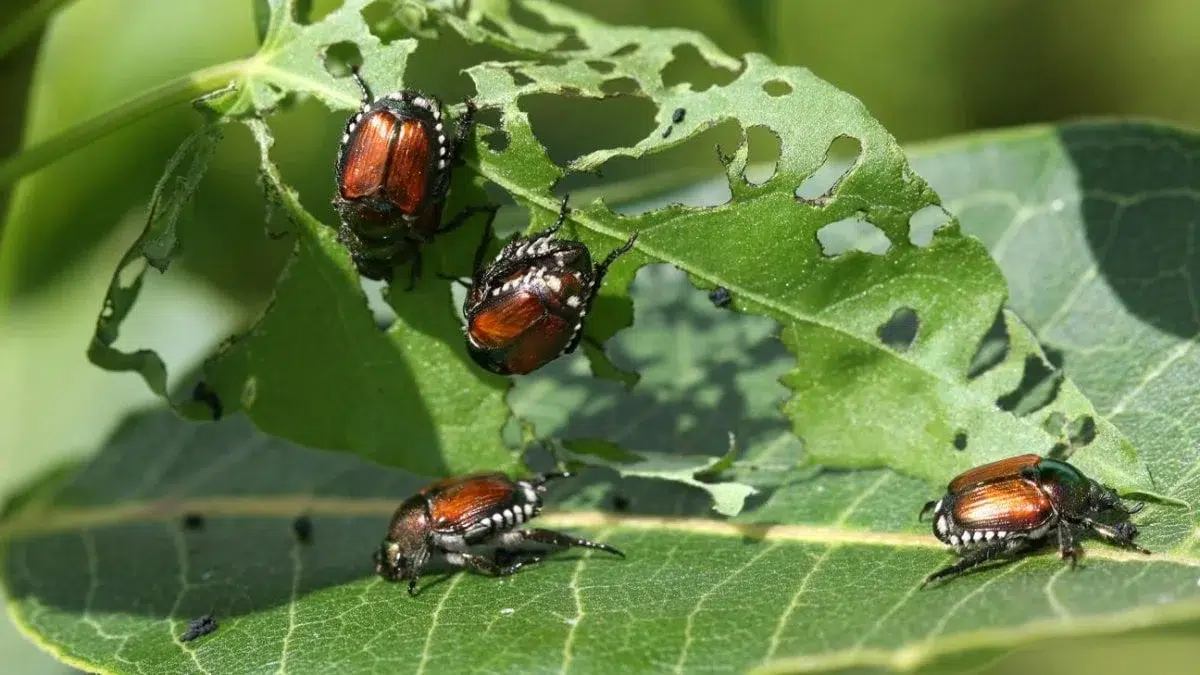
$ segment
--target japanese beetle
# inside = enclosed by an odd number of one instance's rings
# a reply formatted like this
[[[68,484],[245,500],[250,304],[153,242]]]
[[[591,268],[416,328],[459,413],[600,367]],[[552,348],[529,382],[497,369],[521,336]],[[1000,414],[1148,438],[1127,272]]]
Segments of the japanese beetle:
[[[457,214],[449,223],[442,224],[442,212],[454,165],[473,125],[475,105],[467,100],[465,114],[458,121],[455,139],[448,138],[440,100],[408,89],[375,98],[355,67],[351,72],[362,93],[362,108],[348,120],[339,149],[335,170],[336,195],[333,201],[342,221],[337,238],[347,247],[360,274],[370,279],[390,280],[394,264],[414,259],[414,278],[418,272],[420,246],[438,234],[459,227],[473,212],[494,211],[494,207],[471,207]]]
[[[399,506],[391,519],[387,535],[373,556],[377,574],[389,581],[408,580],[408,593],[415,596],[418,578],[435,553],[454,567],[464,567],[489,576],[505,576],[513,574],[526,565],[539,562],[541,557],[523,549],[529,544],[552,549],[580,547],[602,550],[623,557],[623,552],[607,545],[543,529],[514,529],[540,514],[546,482],[570,475],[566,473],[545,474],[526,480],[514,480],[501,472],[489,472],[449,478],[428,485]]]
[[[609,266],[621,255],[631,249],[637,237],[635,231],[623,245],[593,267],[589,250],[580,242],[558,239],[554,236],[564,222],[569,210],[565,197],[553,226],[528,238],[516,238],[505,246],[491,264],[485,267],[481,260],[488,240],[487,235],[476,254],[475,273],[462,310],[467,321],[466,337],[469,354],[481,367],[498,374],[528,374],[562,355],[574,352],[583,335],[583,323]]]
[[[1101,514],[1111,511],[1121,518],[1139,512],[1144,504],[1125,507],[1115,490],[1090,479],[1068,462],[1026,454],[975,467],[957,476],[949,483],[946,494],[939,500],[925,503],[918,518],[933,512],[933,533],[939,540],[956,548],[960,556],[958,561],[929,575],[922,585],[938,579],[959,574],[998,556],[1013,556],[1037,548],[1049,534],[1056,534],[1061,557],[1075,565],[1081,552],[1077,539],[1080,530],[1091,530],[1112,543],[1149,554],[1147,550],[1132,542],[1139,530],[1126,519],[1111,525],[1095,520]]]

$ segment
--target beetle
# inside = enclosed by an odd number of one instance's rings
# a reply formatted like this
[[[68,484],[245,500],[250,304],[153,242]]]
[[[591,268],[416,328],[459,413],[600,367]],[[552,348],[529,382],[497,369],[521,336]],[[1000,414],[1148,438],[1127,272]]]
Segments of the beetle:
[[[1075,566],[1081,552],[1077,539],[1080,530],[1091,530],[1110,542],[1147,554],[1151,552],[1133,543],[1139,531],[1126,517],[1141,510],[1144,505],[1125,506],[1116,491],[1088,477],[1066,461],[1042,457],[1036,454],[1025,454],[974,467],[951,480],[943,498],[925,503],[918,518],[933,512],[932,532],[939,540],[956,548],[960,557],[958,561],[927,576],[922,584],[958,574],[1000,556],[1013,556],[1037,548],[1050,534],[1057,534],[1060,556]],[[1111,525],[1096,519],[1108,511],[1126,519]]]
[[[453,169],[474,123],[475,105],[469,99],[453,139],[449,139],[441,103],[437,98],[407,89],[375,98],[355,66],[350,72],[361,91],[361,108],[347,120],[334,169],[336,193],[333,202],[341,221],[337,238],[350,251],[353,262],[362,276],[377,280],[390,280],[394,265],[412,259],[414,281],[419,272],[419,247],[435,236],[461,226],[472,213],[495,212],[495,206],[467,207],[443,225],[442,213]]]
[[[374,554],[375,572],[388,581],[408,580],[408,593],[415,596],[419,576],[435,554],[452,566],[465,568],[490,576],[509,576],[525,566],[541,561],[542,557],[525,550],[529,544],[551,549],[578,547],[600,550],[625,558],[624,553],[608,545],[544,529],[516,529],[541,513],[547,482],[570,476],[569,472],[540,474],[530,479],[515,480],[501,472],[485,472],[444,479],[430,484],[403,502],[391,518],[387,534]]]
[[[627,241],[594,267],[588,249],[580,242],[555,238],[569,213],[568,198],[564,196],[556,222],[550,228],[526,238],[519,237],[507,243],[490,265],[483,266],[483,255],[490,237],[489,231],[476,253],[474,276],[464,301],[465,331],[468,351],[473,360],[482,367],[497,374],[526,374],[563,355],[574,352],[583,336],[583,323],[608,268],[635,243],[638,233],[634,232]]]

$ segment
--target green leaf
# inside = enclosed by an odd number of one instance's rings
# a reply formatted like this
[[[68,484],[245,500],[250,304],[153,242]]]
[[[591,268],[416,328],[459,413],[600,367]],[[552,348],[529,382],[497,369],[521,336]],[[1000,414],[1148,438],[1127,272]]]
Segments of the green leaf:
[[[571,162],[572,169],[589,170],[616,156],[639,157],[676,144],[725,120],[736,119],[744,129],[761,124],[780,136],[782,149],[773,178],[757,187],[742,178],[749,152],[745,139],[726,168],[734,201],[712,209],[670,207],[635,217],[619,217],[600,203],[578,206],[572,218],[582,241],[609,249],[640,231],[635,253],[614,264],[587,332],[604,340],[629,321],[615,301],[640,263],[666,261],[686,271],[697,286],[730,288],[738,310],[768,315],[783,324],[783,340],[797,354],[798,364],[784,379],[796,393],[786,408],[813,459],[826,465],[857,468],[888,466],[938,482],[970,466],[1023,451],[1048,452],[1058,440],[1044,430],[1045,417],[1055,414],[1074,419],[1092,418],[1098,428],[1095,439],[1074,460],[1091,473],[1125,491],[1154,491],[1130,444],[1067,381],[1049,404],[1021,418],[996,410],[997,400],[1019,387],[1027,360],[1043,358],[1033,338],[1012,316],[1005,319],[1012,344],[1003,362],[977,378],[967,377],[978,344],[997,314],[1007,290],[999,271],[978,242],[960,235],[953,223],[937,232],[928,248],[910,243],[909,219],[938,200],[931,190],[907,166],[898,145],[856,101],[802,69],[774,66],[761,56],[747,55],[744,70],[729,84],[695,92],[686,84],[664,88],[656,55],[667,53],[673,39],[640,29],[606,26],[549,3],[528,3],[552,25],[573,27],[585,45],[561,65],[485,63],[468,70],[478,89],[477,104],[501,108],[509,146],[502,154],[481,149],[481,172],[533,210],[551,214],[557,203],[548,191],[564,172],[539,160],[545,155],[518,100],[534,92],[559,93],[568,88],[582,96],[602,97],[604,81],[630,77],[657,106],[657,129],[667,126],[674,110],[684,108],[687,116],[668,139],[654,132],[632,147],[599,150]],[[822,254],[816,235],[824,226],[863,214],[891,243],[884,256],[851,251],[831,258]],[[846,135],[859,139],[863,152],[832,194],[814,201],[797,200],[792,193],[822,165],[831,142]],[[915,310],[921,323],[916,341],[903,353],[884,345],[876,333],[902,306]],[[715,66],[725,65],[715,49],[697,41],[694,46]],[[580,67],[580,61],[601,60],[614,66],[606,74]],[[970,438],[966,451],[955,451],[953,439],[964,430]],[[783,83],[790,93],[778,96],[768,93],[768,83]],[[533,81],[517,86],[513,73]],[[620,56],[626,44],[641,48]]]
[[[1010,281],[1012,303],[1099,411],[1139,447],[1141,455],[1163,496],[1189,505],[1189,510],[1153,506],[1146,511],[1156,530],[1190,534],[1200,521],[1196,508],[1200,501],[1195,433],[1200,427],[1200,408],[1193,404],[1196,376],[1200,369],[1197,341],[1200,337],[1200,287],[1195,230],[1200,213],[1194,157],[1200,150],[1200,138],[1193,132],[1162,125],[1112,122],[1040,127],[970,137],[918,151],[914,160],[918,169],[934,183],[967,230],[987,243]]]
[[[271,160],[272,132],[259,118],[244,119],[260,149],[262,180],[268,198],[292,221],[287,232],[296,236],[295,254],[281,276],[271,306],[250,331],[229,341],[205,366],[206,385],[214,391],[226,412],[244,409],[261,429],[316,447],[351,451],[380,463],[401,466],[424,475],[443,475],[485,468],[511,469],[519,460],[498,436],[507,418],[503,379],[480,373],[467,358],[459,321],[449,311],[449,284],[442,280],[427,282],[412,291],[388,294],[399,319],[386,333],[378,329],[347,254],[336,241],[333,230],[310,215]],[[212,132],[184,145],[170,163],[153,203],[166,203],[170,209],[153,209],[146,228],[114,278],[107,302],[113,308],[101,316],[90,356],[102,368],[139,371],[157,394],[166,395],[166,372],[160,358],[148,349],[126,354],[109,346],[142,287],[144,271],[125,284],[122,275],[142,257],[161,270],[177,251],[172,219],[160,217],[163,211],[172,214],[189,199],[211,149]],[[350,3],[310,29],[301,28],[278,3],[264,47],[232,89],[208,100],[209,106],[228,117],[247,116],[258,108],[278,104],[282,90],[273,82],[287,66],[287,77],[314,82],[313,91],[343,103],[356,99],[337,93],[319,60],[321,47],[329,44],[333,34],[372,40],[359,11],[363,3]],[[400,41],[391,46],[392,65],[400,68],[413,43]],[[177,183],[172,177],[198,144],[205,152],[189,163],[186,179]],[[182,400],[181,411],[193,416],[211,416],[209,407]]]
[[[636,447],[686,447],[711,460],[726,451],[726,431],[738,431],[740,454],[728,471],[760,488],[737,519],[711,518],[709,494],[685,486],[591,470],[553,486],[547,512],[534,523],[602,541],[627,552],[624,561],[597,553],[556,555],[503,581],[470,574],[427,575],[417,598],[373,576],[370,559],[394,507],[424,481],[344,455],[312,451],[260,434],[240,416],[206,424],[187,423],[164,411],[131,418],[81,473],[26,490],[40,496],[0,521],[4,581],[15,620],[42,645],[78,667],[109,672],[407,672],[519,670],[532,673],[696,670],[819,672],[871,667],[910,668],[929,663],[961,672],[1015,647],[1075,635],[1107,634],[1194,618],[1200,613],[1199,560],[1193,535],[1138,516],[1149,558],[1088,540],[1086,562],[1073,571],[1050,552],[921,590],[922,577],[954,559],[915,518],[918,507],[939,489],[892,471],[795,470],[799,449],[777,407],[788,391],[774,379],[791,365],[768,320],[715,309],[677,274],[659,265],[642,271],[632,285],[636,305],[674,318],[639,321],[610,345],[621,366],[647,365],[634,392],[589,376],[581,359],[521,382],[511,396],[542,433],[566,437],[589,433]],[[220,630],[190,643],[177,642],[191,618],[214,613]],[[292,520],[302,513],[313,518],[313,542],[299,545],[292,535]],[[181,528],[188,512],[204,516],[202,531]],[[570,402],[577,413],[556,422],[557,401]]]
[[[464,159],[479,175],[459,175],[449,210],[482,202],[481,178],[496,184],[531,212],[530,228],[542,227],[557,211],[559,200],[551,191],[566,174],[596,170],[615,158],[647,156],[683,143],[724,122],[740,124],[743,141],[724,162],[733,200],[714,208],[667,207],[636,216],[618,216],[601,201],[577,203],[565,229],[601,255],[640,231],[636,249],[613,265],[585,330],[599,344],[629,325],[632,312],[626,289],[638,266],[662,261],[680,268],[701,288],[726,287],[737,310],[775,318],[797,362],[782,378],[793,392],[784,409],[813,461],[839,468],[890,467],[938,484],[974,464],[1022,452],[1048,452],[1063,440],[1046,426],[1058,418],[1095,429],[1094,436],[1069,448],[1082,469],[1125,492],[1156,493],[1134,450],[1068,381],[1050,381],[1048,401],[1008,411],[997,407],[1022,392],[1029,370],[1045,359],[1033,335],[1012,315],[1001,314],[1009,345],[1002,359],[977,373],[970,370],[980,344],[999,312],[1007,291],[1003,278],[984,247],[949,223],[924,248],[910,241],[910,220],[938,198],[908,166],[898,145],[856,100],[803,69],[777,66],[753,53],[739,63],[696,32],[609,26],[553,4],[529,0],[519,5],[573,40],[530,42],[520,61],[490,61],[468,68],[480,108],[499,110],[508,147],[497,153],[480,139]],[[326,227],[309,213],[269,158],[270,130],[260,118],[299,92],[337,109],[357,106],[350,82],[329,77],[320,56],[332,44],[349,41],[359,45],[368,79],[383,87],[403,76],[406,60],[419,43],[410,37],[383,45],[361,17],[366,0],[353,0],[310,27],[293,21],[289,2],[275,2],[263,48],[240,69],[232,90],[208,101],[213,111],[248,123],[260,148],[267,195],[290,218],[297,251],[280,279],[274,303],[252,330],[233,341],[206,366],[206,377],[228,409],[243,409],[261,429],[306,445],[341,450],[427,474],[516,465],[515,453],[502,444],[504,380],[483,373],[468,361],[447,284],[431,274],[417,290],[387,292],[400,320],[385,336],[375,329],[349,260]],[[655,129],[630,147],[604,147],[577,158],[565,169],[551,162],[520,104],[536,93],[604,99],[607,82],[632,80],[635,93],[656,105]],[[856,219],[868,221],[889,242],[885,252],[825,254],[818,240],[823,227]],[[833,141],[856,138],[862,153],[833,189],[814,199],[797,198],[796,190],[823,165]],[[693,48],[710,67],[727,71],[734,80],[699,91],[663,80],[675,48]],[[487,3],[467,13],[467,23],[483,21],[504,40],[465,31],[464,36],[501,46],[528,38],[506,3]],[[756,185],[743,176],[749,160],[748,129],[764,126],[781,139],[774,176]],[[465,275],[473,232],[467,230],[427,248],[427,272]],[[897,311],[914,311],[919,327],[911,346],[888,345],[879,335]],[[156,390],[163,373],[150,358],[137,364]],[[432,6],[428,16],[457,30],[464,24]],[[663,447],[626,448],[649,459]],[[674,124],[674,111],[683,108],[686,118]]]

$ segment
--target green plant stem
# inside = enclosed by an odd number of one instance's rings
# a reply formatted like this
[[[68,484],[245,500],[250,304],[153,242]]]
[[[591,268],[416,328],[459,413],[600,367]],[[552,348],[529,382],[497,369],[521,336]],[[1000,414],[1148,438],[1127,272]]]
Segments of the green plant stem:
[[[0,188],[7,186],[23,176],[32,173],[77,150],[142,118],[169,106],[190,100],[224,86],[234,77],[247,71],[247,62],[239,60],[196,71],[147,91],[103,113],[0,162]]]
[[[34,33],[41,28],[56,11],[72,0],[39,0],[4,25],[0,27],[0,58],[4,57],[14,49],[22,44]]]

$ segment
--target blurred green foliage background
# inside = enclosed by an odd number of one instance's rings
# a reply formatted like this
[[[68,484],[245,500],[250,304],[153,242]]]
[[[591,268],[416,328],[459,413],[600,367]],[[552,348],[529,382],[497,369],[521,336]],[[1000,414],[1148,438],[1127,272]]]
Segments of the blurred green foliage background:
[[[1200,55],[1200,4],[1191,0],[973,0],[861,0],[841,3],[794,0],[564,0],[571,6],[613,23],[694,28],[731,53],[764,52],[780,63],[805,66],[857,97],[902,141],[917,142],[987,128],[1097,115],[1153,116],[1192,126],[1200,122],[1200,88],[1195,81]],[[185,104],[155,113],[0,190],[0,398],[0,494],[6,494],[34,472],[79,455],[105,436],[123,411],[151,400],[138,379],[101,373],[87,363],[84,353],[110,272],[143,219],[146,202],[166,160],[200,117]],[[156,85],[205,67],[251,55],[257,46],[250,0],[5,0],[0,18],[0,163]],[[226,245],[188,248],[182,266],[154,285],[126,343],[159,347],[177,374],[264,303],[287,249],[262,234],[263,206],[252,145],[243,131],[232,127],[182,229],[184,244],[198,228],[221,230]],[[1100,672],[1133,672],[1150,653],[1157,673],[1190,672],[1200,652],[1194,628],[1173,633],[1076,643],[1063,650],[1048,648],[999,660],[989,672],[1062,672],[1068,664]],[[652,130],[648,103],[617,99],[601,103],[534,99],[528,105],[536,132],[561,162],[597,147],[633,142]],[[311,102],[298,101],[271,121],[277,132],[276,159],[309,208],[330,223],[331,166],[343,119]],[[501,54],[451,37],[421,46],[411,61],[406,82],[454,101],[471,94],[461,67]],[[737,130],[725,126],[662,156],[606,166],[604,181],[677,174],[680,182],[720,170],[711,145],[734,146]],[[0,653],[21,672],[56,672],[62,669],[27,645],[6,624],[0,631]],[[704,87],[716,77],[694,54],[680,53],[667,77]],[[335,0],[314,0],[316,19],[338,4]],[[58,8],[43,29],[35,18]],[[595,178],[578,178],[580,186],[595,185]]]

